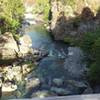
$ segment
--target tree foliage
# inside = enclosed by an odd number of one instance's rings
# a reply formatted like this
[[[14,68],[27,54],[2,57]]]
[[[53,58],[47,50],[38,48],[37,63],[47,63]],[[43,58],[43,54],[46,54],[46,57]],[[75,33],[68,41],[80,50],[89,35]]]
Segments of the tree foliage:
[[[95,42],[95,39],[96,41],[99,36],[100,38],[100,30],[99,29],[94,32],[91,32],[85,33],[82,39],[81,44],[80,44],[83,50],[88,54],[93,52],[92,49],[94,47],[92,47]]]
[[[0,23],[1,21],[0,26],[1,32],[10,31],[16,31],[16,30],[20,24],[20,21],[23,16],[24,12],[24,8],[22,2],[22,0],[0,0]]]
[[[100,82],[100,36],[96,41],[95,39],[95,43],[94,43],[92,48],[95,61],[90,67],[90,79],[96,82]]]
[[[50,7],[49,0],[36,0],[35,6],[33,10],[34,15],[36,13],[43,14],[45,20],[46,19],[47,20],[48,19],[48,15]]]
[[[81,43],[81,46],[85,52],[89,55],[90,55],[91,58],[88,59],[92,60],[92,63],[89,64],[89,70],[90,68],[89,75],[90,80],[97,83],[98,82],[100,82],[100,77],[99,79],[100,75],[100,29],[95,32],[85,33],[85,34]]]

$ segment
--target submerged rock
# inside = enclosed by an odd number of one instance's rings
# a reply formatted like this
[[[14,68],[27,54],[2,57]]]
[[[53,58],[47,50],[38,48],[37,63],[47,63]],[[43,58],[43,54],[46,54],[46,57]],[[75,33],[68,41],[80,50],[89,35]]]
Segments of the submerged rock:
[[[84,57],[83,53],[81,49],[77,47],[69,47],[68,50],[68,58],[65,60],[64,65],[65,70],[68,71],[68,75],[72,77],[80,79],[83,78],[84,74],[84,73],[86,70],[86,64],[81,61],[85,58]],[[70,53],[72,54],[69,54]]]
[[[73,80],[66,80],[64,84],[66,84],[67,88],[68,88],[74,93],[79,94],[80,92],[80,94],[84,92],[86,88],[87,90],[88,86],[85,82]]]
[[[38,91],[32,94],[31,98],[32,96],[32,98],[37,97],[42,98],[47,97],[56,96],[56,94],[46,90],[41,90],[43,91]]]
[[[63,95],[61,96],[72,94],[72,92],[66,89],[54,87],[51,87],[51,91],[57,94],[58,95]]]
[[[63,79],[58,78],[54,78],[53,81],[54,85],[61,86],[62,86],[64,82]]]

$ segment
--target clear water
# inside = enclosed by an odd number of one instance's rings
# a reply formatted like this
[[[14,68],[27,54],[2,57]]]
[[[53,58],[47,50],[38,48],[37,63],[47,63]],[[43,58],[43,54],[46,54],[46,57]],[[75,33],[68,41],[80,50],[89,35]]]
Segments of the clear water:
[[[40,25],[41,26],[37,25],[39,26],[31,26],[27,28],[25,28],[25,33],[29,35],[31,35],[30,36],[32,40],[32,46],[33,48],[37,48],[43,50],[45,50],[49,52],[49,55],[41,60],[39,63],[39,64],[36,69],[37,70],[32,71],[27,77],[27,78],[31,78],[29,79],[36,77],[34,78],[39,78],[42,82],[41,86],[34,88],[33,88],[30,90],[26,90],[23,84],[24,83],[25,85],[24,80],[19,86],[19,88],[15,94],[13,93],[12,95],[4,97],[4,98],[8,99],[9,98],[31,98],[32,93],[39,91],[46,90],[50,91],[50,90],[52,86],[52,79],[57,78],[62,78],[64,80],[71,79],[75,78],[73,74],[72,76],[69,71],[65,69],[64,65],[65,66],[68,66],[66,65],[70,64],[69,67],[72,66],[80,66],[77,68],[81,69],[82,64],[78,64],[79,61],[80,63],[81,54],[79,48],[72,47],[71,50],[72,53],[69,54],[75,54],[72,56],[68,56],[68,48],[67,44],[59,42],[53,41],[49,33]],[[71,90],[74,92],[71,94],[78,94],[80,93],[76,90]],[[61,88],[67,88],[66,86],[62,86]],[[67,63],[64,62],[67,61]],[[78,79],[80,80],[79,77]]]

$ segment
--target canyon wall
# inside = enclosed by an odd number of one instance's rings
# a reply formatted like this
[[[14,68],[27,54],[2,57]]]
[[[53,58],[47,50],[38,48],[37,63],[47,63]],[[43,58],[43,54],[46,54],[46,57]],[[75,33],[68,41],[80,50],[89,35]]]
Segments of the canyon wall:
[[[83,35],[83,33],[87,32],[94,31],[98,28],[100,27],[100,0],[69,0],[71,1],[67,0],[70,2],[65,2],[54,0],[53,2],[52,0],[51,6],[52,16],[51,27],[52,33],[56,40],[65,40],[63,39],[69,36],[74,37],[79,37]]]

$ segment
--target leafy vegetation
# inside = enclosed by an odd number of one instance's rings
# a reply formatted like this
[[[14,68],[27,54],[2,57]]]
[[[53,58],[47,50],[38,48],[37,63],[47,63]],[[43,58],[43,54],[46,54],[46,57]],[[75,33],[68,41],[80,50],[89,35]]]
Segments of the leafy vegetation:
[[[89,33],[87,33],[85,34],[83,39],[81,43],[81,46],[85,52],[89,55],[90,55],[91,58],[88,59],[92,60],[92,63],[89,64],[90,71],[89,72],[89,76],[90,80],[97,83],[98,82],[100,82],[100,77],[99,79],[100,75],[100,29],[95,32]]]
[[[76,39],[73,37],[67,36],[69,37],[65,37],[63,41],[68,44],[72,46],[79,45],[78,41],[79,43],[79,41],[80,40]]]
[[[75,3],[75,0],[58,0],[61,1],[65,6],[67,4],[73,7]]]
[[[95,39],[96,41],[99,36],[100,38],[100,30],[95,31],[97,32],[93,32],[85,33],[85,35],[83,37],[81,44],[81,46],[85,52],[90,53],[92,53],[92,46],[95,42]]]
[[[93,55],[95,61],[90,67],[90,76],[91,80],[98,82],[100,82],[100,77],[99,79],[100,75],[100,38],[99,36],[97,40],[95,40],[95,42],[92,47]]]
[[[44,21],[45,20],[49,19],[48,18],[49,8],[50,10],[49,0],[36,0],[35,7],[33,9],[33,13],[36,14],[43,14]]]
[[[4,33],[5,31],[9,31],[13,33],[15,33],[17,29],[20,25],[20,22],[23,16],[24,12],[24,8],[22,2],[22,0],[0,0],[0,29],[1,33]]]

